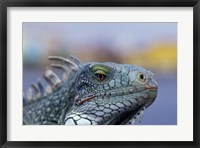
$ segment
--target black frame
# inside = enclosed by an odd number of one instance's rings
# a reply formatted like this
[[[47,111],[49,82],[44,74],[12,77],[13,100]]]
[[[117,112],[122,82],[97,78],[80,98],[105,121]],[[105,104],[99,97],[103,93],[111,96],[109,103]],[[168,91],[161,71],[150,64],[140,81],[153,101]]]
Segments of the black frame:
[[[200,4],[199,0],[136,0],[131,0],[133,1],[125,0],[76,0],[28,0],[0,0],[0,56],[0,105],[0,146],[3,147],[66,147],[116,147],[153,147],[178,147],[182,148],[189,147],[199,147],[200,145],[199,127],[200,123],[200,111],[198,107],[199,103],[198,99],[200,91],[198,91],[199,83],[199,74],[198,65],[200,64],[200,60],[198,59],[199,53],[198,49],[200,48]],[[193,35],[194,39],[193,41],[194,45],[193,64],[194,75],[193,82],[193,88],[194,86],[193,95],[194,107],[193,112],[194,122],[194,126],[193,130],[194,132],[193,136],[194,138],[192,142],[181,142],[177,141],[173,142],[164,142],[166,141],[158,142],[149,142],[145,141],[141,142],[134,142],[130,141],[126,142],[92,142],[88,141],[84,142],[58,142],[54,141],[48,142],[27,142],[19,141],[21,142],[11,141],[7,141],[7,7],[65,7],[63,6],[78,7],[137,7],[141,6],[142,7],[193,7]]]

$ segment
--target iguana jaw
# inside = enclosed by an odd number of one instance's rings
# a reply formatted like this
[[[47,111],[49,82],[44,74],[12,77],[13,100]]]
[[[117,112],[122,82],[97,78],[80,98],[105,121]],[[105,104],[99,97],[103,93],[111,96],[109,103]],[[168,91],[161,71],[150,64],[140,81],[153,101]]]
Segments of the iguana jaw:
[[[157,97],[157,87],[150,87],[145,90],[140,92],[135,93],[135,94],[143,92],[150,92],[149,98],[148,98],[142,103],[139,104],[141,105],[132,108],[132,109],[124,113],[119,114],[119,115],[114,118],[112,118],[106,123],[109,124],[113,124],[117,125],[124,124],[134,124],[135,120],[138,118],[140,118],[141,111],[142,109],[144,113],[144,110],[148,107],[154,102],[156,97]]]
[[[110,105],[104,106],[104,104],[97,104],[94,102],[99,102],[99,99],[102,101],[106,101],[99,98],[93,98],[92,98],[86,101],[82,104],[84,108],[88,108],[88,110],[84,111],[73,109],[70,114],[66,115],[65,118],[65,124],[76,124],[81,125],[81,124],[85,125],[98,124],[98,125],[105,124],[127,124],[131,118],[132,118],[137,114],[140,109],[144,107],[146,108],[151,104],[152,104],[155,99],[157,95],[157,88],[152,87],[145,90],[139,91],[132,94],[129,94],[118,97],[118,100],[115,100],[119,103],[114,103],[116,101],[106,103]],[[104,111],[107,109],[111,109],[113,111],[109,113],[105,113],[108,111]],[[102,112],[103,115],[98,115],[98,111],[100,113]],[[125,98],[127,99],[123,101],[119,102],[120,99],[123,100]],[[108,100],[112,100],[113,98],[112,97],[107,99]],[[67,121],[66,119],[70,119],[70,122]],[[80,119],[78,120],[76,122],[76,119]],[[132,99],[131,97],[130,95],[132,95]],[[114,97],[117,99],[115,95]],[[84,122],[87,121],[89,122]]]

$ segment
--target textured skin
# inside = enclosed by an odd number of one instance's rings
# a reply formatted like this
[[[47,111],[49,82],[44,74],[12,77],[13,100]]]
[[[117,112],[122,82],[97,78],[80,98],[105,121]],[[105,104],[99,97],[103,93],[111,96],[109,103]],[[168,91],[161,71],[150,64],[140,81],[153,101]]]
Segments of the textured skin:
[[[63,81],[52,93],[38,99],[29,103],[24,106],[23,119],[24,124],[44,124],[51,125],[49,124],[82,125],[106,125],[110,124],[112,125],[127,124],[140,113],[140,111],[152,104],[157,95],[157,83],[153,73],[141,67],[134,65],[110,63],[111,62],[101,63],[94,62],[80,65],[78,69],[72,71],[67,80]]]

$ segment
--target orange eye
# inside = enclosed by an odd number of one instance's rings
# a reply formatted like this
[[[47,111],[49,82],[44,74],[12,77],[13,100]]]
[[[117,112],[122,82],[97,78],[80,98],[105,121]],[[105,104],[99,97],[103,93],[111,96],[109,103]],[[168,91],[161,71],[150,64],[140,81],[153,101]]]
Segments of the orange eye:
[[[98,74],[95,74],[96,79],[101,82],[101,81],[105,80],[106,76],[107,75],[96,73]]]

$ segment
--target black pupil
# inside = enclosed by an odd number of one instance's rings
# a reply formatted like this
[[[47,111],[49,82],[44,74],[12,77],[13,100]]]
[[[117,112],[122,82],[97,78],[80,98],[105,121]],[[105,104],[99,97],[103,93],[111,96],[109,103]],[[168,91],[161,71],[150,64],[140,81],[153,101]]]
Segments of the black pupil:
[[[140,78],[143,80],[144,79],[144,75],[142,74],[140,74]]]
[[[106,76],[102,74],[95,74],[95,75],[97,79],[97,80],[102,81],[106,78]]]

